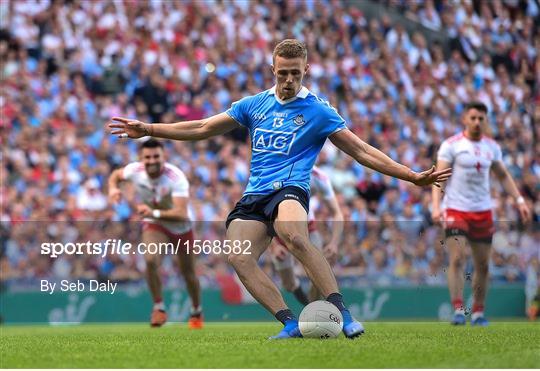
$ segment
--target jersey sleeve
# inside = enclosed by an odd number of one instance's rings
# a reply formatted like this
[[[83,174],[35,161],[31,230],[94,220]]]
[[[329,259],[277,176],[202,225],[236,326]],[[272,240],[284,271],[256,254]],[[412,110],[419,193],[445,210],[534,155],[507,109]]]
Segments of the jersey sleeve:
[[[503,160],[502,156],[502,152],[501,148],[498,143],[493,142],[493,162],[502,162]]]
[[[250,109],[253,98],[252,96],[248,96],[250,97],[245,97],[237,101],[232,103],[231,107],[225,112],[237,122],[243,126],[250,128],[251,126]]]
[[[142,165],[138,162],[134,162],[127,165],[123,168],[122,176],[124,180],[127,180],[131,181],[132,180],[137,168],[141,166]]]
[[[174,184],[172,188],[172,194],[171,192],[172,197],[189,197],[189,183],[186,177],[183,172],[182,173],[179,169],[175,169],[174,172],[177,179],[173,184]]]
[[[326,135],[329,136],[337,132],[347,128],[345,121],[339,114],[335,108],[330,105],[327,101],[320,101],[322,108],[321,107],[323,129]]]
[[[441,145],[438,151],[437,158],[438,160],[442,160],[447,162],[449,163],[453,163],[454,157],[453,151],[452,147],[448,141],[444,141]]]

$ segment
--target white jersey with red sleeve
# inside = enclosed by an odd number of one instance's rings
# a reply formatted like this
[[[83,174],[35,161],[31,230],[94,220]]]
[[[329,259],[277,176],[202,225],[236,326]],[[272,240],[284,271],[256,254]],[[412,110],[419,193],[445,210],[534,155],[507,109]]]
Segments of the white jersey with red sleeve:
[[[162,172],[159,177],[153,178],[149,177],[142,162],[134,162],[125,166],[123,170],[123,179],[131,181],[135,186],[138,195],[142,201],[153,209],[167,210],[173,208],[173,197],[189,197],[189,183],[184,173],[177,167],[169,163],[165,163]],[[158,224],[175,234],[182,234],[188,232],[191,228],[191,222],[184,222],[170,221],[148,217],[142,220],[152,223]]]
[[[493,140],[484,136],[478,141],[474,141],[467,138],[463,132],[444,141],[438,152],[438,159],[450,163],[452,167],[452,174],[445,189],[442,205],[442,209],[454,209],[460,211],[475,212],[491,210],[493,206],[490,189],[490,168],[493,163],[502,161],[502,154],[500,146]]]
[[[335,195],[329,176],[316,166],[314,166],[311,175],[311,179],[310,183],[311,193],[310,205],[308,217],[308,221],[315,221],[315,211],[319,206],[319,197],[325,200],[329,200],[335,197]]]

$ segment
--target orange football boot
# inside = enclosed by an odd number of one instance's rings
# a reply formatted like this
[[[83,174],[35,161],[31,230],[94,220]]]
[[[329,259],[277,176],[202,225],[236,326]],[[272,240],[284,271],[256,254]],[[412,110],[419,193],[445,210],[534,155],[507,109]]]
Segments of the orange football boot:
[[[538,315],[539,309],[535,304],[532,304],[528,309],[528,316],[529,320],[534,321],[535,321]]]
[[[164,310],[156,309],[152,311],[151,318],[151,326],[154,327],[159,327],[166,323],[167,319],[167,314]]]
[[[204,325],[204,322],[202,313],[198,313],[200,314],[191,315],[188,321],[188,328],[191,329],[202,329]]]

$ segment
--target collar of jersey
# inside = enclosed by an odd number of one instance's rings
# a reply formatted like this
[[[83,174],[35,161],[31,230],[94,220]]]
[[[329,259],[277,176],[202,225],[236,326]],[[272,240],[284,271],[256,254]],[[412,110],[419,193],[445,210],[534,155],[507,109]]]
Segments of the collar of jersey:
[[[295,97],[290,98],[286,100],[282,100],[277,96],[276,91],[276,87],[275,85],[268,91],[270,95],[274,95],[277,102],[283,105],[294,101],[298,98],[304,99],[308,96],[309,92],[307,88],[303,86],[300,90]]]
[[[477,143],[481,142],[484,138],[484,135],[482,134],[480,139],[476,140],[472,139],[473,138],[468,137],[465,131],[462,132],[463,137],[464,137],[468,140],[472,142]]]

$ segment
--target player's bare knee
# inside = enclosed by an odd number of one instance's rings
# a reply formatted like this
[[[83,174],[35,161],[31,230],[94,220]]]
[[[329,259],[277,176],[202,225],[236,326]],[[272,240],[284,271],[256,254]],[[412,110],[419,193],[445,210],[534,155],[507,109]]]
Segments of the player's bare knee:
[[[482,276],[484,276],[488,275],[489,271],[489,266],[487,262],[482,262],[484,263],[476,264],[475,268],[476,272]]]
[[[287,245],[293,254],[297,253],[301,253],[307,251],[309,244],[308,238],[299,233],[294,232],[289,234],[286,236]]]
[[[248,266],[252,265],[254,261],[255,260],[248,255],[240,254],[233,254],[228,256],[228,262],[236,269],[241,269]]]
[[[451,261],[450,264],[451,267],[457,270],[460,270],[464,268],[464,261],[461,259],[455,259]]]
[[[451,268],[459,270],[464,268],[465,263],[465,259],[461,256],[455,256],[451,258],[449,263]]]

